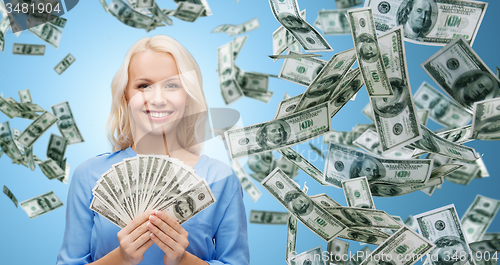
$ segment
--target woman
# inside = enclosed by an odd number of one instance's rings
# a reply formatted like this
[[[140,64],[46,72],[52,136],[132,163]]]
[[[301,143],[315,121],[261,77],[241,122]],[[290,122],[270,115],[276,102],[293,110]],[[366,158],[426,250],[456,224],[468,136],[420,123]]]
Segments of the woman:
[[[188,51],[175,40],[166,36],[160,35],[140,40],[130,48],[121,67],[112,81],[112,107],[107,126],[108,136],[115,152],[98,156],[85,161],[75,170],[68,196],[65,233],[57,264],[191,264],[249,264],[249,255],[246,219],[241,186],[238,179],[229,167],[217,160],[200,155],[205,129],[206,106],[199,67]],[[161,211],[151,211],[139,215],[122,229],[88,208],[92,199],[92,190],[100,176],[114,164],[138,154],[169,155],[194,168],[197,174],[208,182],[217,201],[181,225]]]

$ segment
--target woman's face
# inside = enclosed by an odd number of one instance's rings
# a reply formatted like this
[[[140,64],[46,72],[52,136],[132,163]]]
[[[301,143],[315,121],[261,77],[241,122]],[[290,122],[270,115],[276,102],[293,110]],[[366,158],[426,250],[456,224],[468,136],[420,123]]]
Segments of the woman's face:
[[[188,96],[183,87],[180,79],[175,60],[171,54],[158,52],[148,50],[137,54],[132,59],[129,66],[129,75],[126,96],[129,109],[131,116],[132,130],[139,131],[145,134],[151,133],[157,135],[166,134],[175,129],[180,120],[183,116],[187,104]]]

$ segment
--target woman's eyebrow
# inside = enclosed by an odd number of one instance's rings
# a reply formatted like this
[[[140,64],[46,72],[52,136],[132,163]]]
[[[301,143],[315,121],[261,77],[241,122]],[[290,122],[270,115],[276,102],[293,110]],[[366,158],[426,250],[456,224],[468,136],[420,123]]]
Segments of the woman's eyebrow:
[[[133,81],[142,81],[151,82],[153,81],[147,78],[138,78]]]

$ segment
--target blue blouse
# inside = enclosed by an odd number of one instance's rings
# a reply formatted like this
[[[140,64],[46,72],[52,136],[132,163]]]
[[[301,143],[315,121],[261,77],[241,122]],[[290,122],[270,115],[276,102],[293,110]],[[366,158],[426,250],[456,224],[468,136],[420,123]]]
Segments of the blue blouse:
[[[185,250],[210,264],[249,264],[249,252],[246,217],[241,186],[239,180],[229,166],[215,159],[203,155],[193,168],[199,176],[206,179],[217,201],[181,225],[188,233],[189,246]],[[98,156],[87,160],[76,168],[70,185],[67,201],[66,224],[62,247],[57,257],[57,264],[86,264],[99,259],[119,246],[117,234],[121,229],[100,215],[89,209],[92,198],[92,189],[103,173],[110,169],[112,165],[121,161],[126,158],[134,157],[138,154],[130,147],[124,150]],[[145,253],[143,261],[139,264],[163,265],[164,252],[154,243]]]

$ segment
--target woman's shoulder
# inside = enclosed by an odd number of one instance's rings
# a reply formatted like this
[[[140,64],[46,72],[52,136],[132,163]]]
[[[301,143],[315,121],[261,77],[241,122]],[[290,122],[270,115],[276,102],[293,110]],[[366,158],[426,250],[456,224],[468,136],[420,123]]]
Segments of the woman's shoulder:
[[[200,164],[195,167],[196,172],[201,176],[205,178],[210,185],[213,183],[217,183],[221,184],[224,183],[225,185],[230,184],[231,186],[239,184],[239,180],[230,166],[223,162],[217,159],[209,157],[205,155],[202,155],[199,162]]]
[[[129,157],[125,150],[120,150],[118,151],[101,153],[82,162],[75,170],[75,175],[84,173],[88,172],[89,173],[94,173],[100,175],[110,169],[112,165],[121,161],[125,158]]]

